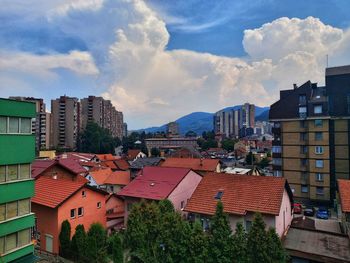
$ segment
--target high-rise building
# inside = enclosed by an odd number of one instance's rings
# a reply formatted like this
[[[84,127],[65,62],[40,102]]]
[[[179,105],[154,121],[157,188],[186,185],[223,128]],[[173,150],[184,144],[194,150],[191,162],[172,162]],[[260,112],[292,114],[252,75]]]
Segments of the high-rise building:
[[[214,132],[221,135],[225,137],[231,137],[235,138],[242,137],[246,136],[246,128],[254,128],[255,120],[255,108],[254,104],[246,103],[237,108],[230,110],[222,110],[215,113],[213,119],[214,128]]]
[[[36,118],[36,113],[35,104],[30,102],[2,99],[0,99],[0,202],[0,262],[11,262],[15,260],[21,260],[21,262],[32,262],[34,249],[31,236],[31,229],[34,225],[35,220],[34,215],[31,211],[30,198],[34,196],[34,182],[31,176],[31,164],[35,157],[35,137],[32,133],[32,118]]]
[[[110,100],[106,100],[101,97],[90,96],[81,100],[81,114],[82,124],[81,129],[84,130],[88,122],[93,121],[101,127],[108,129],[111,133],[113,137],[117,137],[121,139],[123,136],[123,113],[116,110],[112,104]]]
[[[58,147],[70,149],[75,149],[80,128],[80,103],[77,98],[73,97],[62,96],[59,98],[51,101],[52,123],[52,141],[54,147]]]
[[[274,138],[272,151],[274,175],[287,178],[296,199],[306,199],[311,200],[333,202],[336,197],[336,179],[349,179],[350,147],[350,66],[326,68],[326,85],[322,87],[308,81],[299,87],[294,84],[294,89],[280,91],[280,100],[271,106],[269,119],[273,122],[273,130]]]
[[[167,135],[171,137],[172,136],[178,136],[180,133],[179,128],[179,124],[176,122],[169,122],[166,126],[166,131]]]
[[[37,152],[43,149],[49,149],[51,144],[51,135],[50,131],[51,127],[51,114],[47,112],[46,111],[46,106],[42,98],[25,97],[13,96],[9,98],[12,99],[20,101],[26,101],[35,103],[36,115],[36,116],[32,121],[32,131],[34,135],[35,133],[36,140],[35,147]]]

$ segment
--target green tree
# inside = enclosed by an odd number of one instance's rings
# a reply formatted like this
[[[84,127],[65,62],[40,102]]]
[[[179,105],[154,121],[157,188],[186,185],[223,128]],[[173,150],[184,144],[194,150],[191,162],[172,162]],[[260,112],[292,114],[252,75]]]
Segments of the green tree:
[[[254,220],[248,234],[247,245],[247,250],[249,258],[249,262],[252,263],[265,263],[269,262],[270,258],[269,255],[272,251],[268,251],[268,240],[266,230],[265,231],[266,226],[261,214],[257,213],[258,214],[255,214]]]
[[[235,263],[244,263],[248,262],[247,257],[248,257],[247,252],[247,235],[243,226],[242,223],[238,222],[236,226],[235,234],[233,236],[233,245],[232,249],[233,259]]]
[[[197,221],[193,224],[193,226],[190,237],[189,236],[188,255],[188,262],[199,263],[203,263],[208,262],[209,244],[209,239],[208,235],[204,232],[202,227],[200,223]]]
[[[280,263],[287,262],[288,258],[287,252],[286,251],[282,245],[282,243],[274,228],[269,228],[267,235],[268,242],[267,246],[268,248],[270,261],[268,262],[275,263]]]
[[[223,205],[220,200],[217,204],[215,215],[212,217],[210,232],[211,232],[209,250],[209,262],[218,263],[226,263],[232,262],[232,248],[233,242],[231,229],[229,223],[227,214],[224,213],[223,209]]]
[[[154,157],[159,157],[160,155],[160,150],[157,148],[152,148],[151,151],[151,156]]]
[[[185,137],[197,137],[197,133],[191,130],[187,132],[186,131]]]
[[[107,247],[106,238],[107,238],[105,229],[103,227],[100,223],[95,223],[91,224],[90,228],[87,234],[87,250],[86,254],[90,262],[96,263],[100,263],[107,262]]]
[[[265,157],[265,158],[262,159],[259,163],[259,167],[264,168],[268,166],[270,161],[269,160],[269,159]]]
[[[70,224],[68,220],[66,220],[62,222],[61,226],[61,230],[59,235],[60,249],[60,255],[64,258],[71,258],[71,249],[70,251],[71,244],[70,240],[71,232],[71,228]]]
[[[75,233],[72,238],[71,244],[72,258],[77,262],[87,262],[86,254],[87,246],[87,238],[86,233],[84,227],[84,225],[80,224],[75,228]]]
[[[236,140],[230,139],[226,139],[222,141],[222,148],[229,152],[235,151],[234,150],[234,146],[236,142]]]
[[[110,239],[111,239],[111,250],[112,258],[114,263],[123,263],[123,249],[121,236],[118,234],[113,234]]]
[[[245,159],[245,163],[248,165],[251,165],[256,162],[256,159],[252,152],[249,152],[246,157]]]

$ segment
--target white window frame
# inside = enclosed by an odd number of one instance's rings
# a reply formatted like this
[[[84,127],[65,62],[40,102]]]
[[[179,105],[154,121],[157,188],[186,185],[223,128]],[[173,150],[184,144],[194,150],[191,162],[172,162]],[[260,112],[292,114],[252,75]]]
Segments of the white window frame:
[[[6,132],[4,133],[0,133],[1,134],[21,134],[28,135],[32,134],[33,124],[32,118],[21,117],[11,116],[1,116],[6,118],[7,127],[6,128]],[[19,128],[17,133],[9,132],[9,119],[11,118],[17,118],[18,120],[18,126]],[[30,119],[30,126],[29,133],[22,133],[21,131],[21,127],[22,119]]]
[[[82,217],[84,214],[84,208],[83,207],[79,207],[77,210],[77,215],[78,217]],[[82,212],[79,216],[79,209],[81,209]]]
[[[324,181],[324,174],[322,173],[316,173],[315,176],[315,178],[317,182],[321,182]]]
[[[76,209],[74,208],[75,209],[70,209],[70,218],[72,219],[76,218]],[[72,217],[72,212],[71,214],[72,210],[74,211],[74,215]]]
[[[315,146],[315,154],[319,154],[319,155],[324,153],[323,146]]]

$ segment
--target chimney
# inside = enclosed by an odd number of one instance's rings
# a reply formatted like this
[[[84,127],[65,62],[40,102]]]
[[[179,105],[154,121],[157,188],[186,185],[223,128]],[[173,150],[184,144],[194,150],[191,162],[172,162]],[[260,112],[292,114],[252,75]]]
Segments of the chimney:
[[[203,166],[203,158],[200,158],[200,166]]]
[[[295,91],[298,87],[297,84],[294,83],[293,86],[293,87]]]

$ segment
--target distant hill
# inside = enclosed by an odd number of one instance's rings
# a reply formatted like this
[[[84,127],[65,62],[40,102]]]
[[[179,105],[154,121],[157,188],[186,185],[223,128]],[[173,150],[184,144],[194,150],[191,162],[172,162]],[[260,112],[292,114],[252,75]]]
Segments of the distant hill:
[[[258,121],[268,121],[269,117],[269,109],[266,110],[262,112],[260,113],[262,114],[256,115],[256,116],[255,120]]]
[[[214,113],[202,112],[193,112],[178,119],[175,121],[179,124],[180,130],[181,135],[187,134],[185,133],[189,131],[193,131],[200,135],[205,131],[209,131],[213,130],[213,117]],[[260,120],[266,120],[262,118],[268,116],[269,107],[261,107],[255,106],[255,114],[256,118],[261,118]],[[145,131],[147,133],[152,133],[166,131],[166,124],[158,127],[151,127],[143,129],[137,130],[139,132]],[[224,108],[223,111],[228,111],[233,109],[237,109],[241,106],[236,104],[236,106]]]

